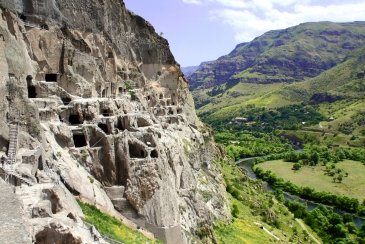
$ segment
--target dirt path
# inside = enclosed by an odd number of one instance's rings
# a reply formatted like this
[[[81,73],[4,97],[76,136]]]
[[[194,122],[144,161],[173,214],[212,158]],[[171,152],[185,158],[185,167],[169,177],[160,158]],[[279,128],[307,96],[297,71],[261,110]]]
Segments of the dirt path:
[[[279,238],[267,229],[261,224],[257,222],[254,223],[259,226],[260,226],[261,230],[262,229],[267,233],[278,241],[280,241],[280,238]]]
[[[307,229],[305,225],[302,220],[298,219],[295,219],[302,228],[303,230],[307,232],[307,233],[312,239],[315,243],[319,244],[323,243],[321,242],[314,237]]]

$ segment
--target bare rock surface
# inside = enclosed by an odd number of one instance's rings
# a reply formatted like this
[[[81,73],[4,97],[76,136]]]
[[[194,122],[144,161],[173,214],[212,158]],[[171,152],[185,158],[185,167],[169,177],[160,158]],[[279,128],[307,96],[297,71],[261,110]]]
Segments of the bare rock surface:
[[[4,181],[0,179],[0,230],[0,243],[9,244],[22,244],[31,243],[30,230],[25,221],[22,214],[22,205],[20,201],[14,191],[13,187],[7,185]]]
[[[31,234],[34,240],[44,243],[65,238],[73,243],[90,243],[93,238],[91,233],[80,228],[82,213],[73,197],[79,197],[112,214],[116,209],[137,225],[146,229],[168,243],[184,243],[203,225],[211,223],[217,219],[230,219],[229,208],[222,177],[214,161],[221,154],[212,140],[211,132],[200,122],[195,113],[193,100],[188,88],[188,84],[169,49],[168,42],[157,34],[149,23],[127,10],[122,1],[51,0],[13,1],[0,0],[1,9],[0,28],[0,149],[5,153],[9,145],[9,123],[19,124],[18,149],[13,167],[15,171],[12,183],[17,186],[17,194],[22,200],[26,215],[33,228]]]

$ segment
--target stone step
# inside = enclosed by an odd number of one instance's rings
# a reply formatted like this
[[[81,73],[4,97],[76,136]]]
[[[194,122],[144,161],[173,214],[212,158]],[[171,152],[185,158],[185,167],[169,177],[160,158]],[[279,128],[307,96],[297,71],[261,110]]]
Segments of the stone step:
[[[34,98],[32,100],[38,108],[43,109],[47,108],[51,108],[55,109],[62,104],[60,102],[58,99],[46,98]]]
[[[104,187],[104,189],[109,198],[112,199],[123,198],[124,194],[125,188],[124,186],[113,186],[111,187]]]
[[[118,211],[124,216],[128,218],[138,218],[138,215],[136,211],[129,203],[127,199],[123,198],[116,198],[118,199],[113,199],[112,202],[116,210]]]
[[[54,111],[50,109],[39,109],[39,117],[41,121],[59,121],[59,117],[57,113]]]

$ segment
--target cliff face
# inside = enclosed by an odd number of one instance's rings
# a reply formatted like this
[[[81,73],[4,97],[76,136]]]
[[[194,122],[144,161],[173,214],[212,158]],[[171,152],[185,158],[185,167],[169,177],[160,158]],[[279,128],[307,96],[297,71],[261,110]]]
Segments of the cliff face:
[[[168,242],[173,239],[186,242],[191,234],[203,223],[210,223],[217,218],[227,219],[229,215],[223,180],[214,163],[214,158],[219,156],[219,151],[212,141],[210,133],[197,118],[188,85],[170,51],[167,41],[156,34],[152,26],[148,22],[126,10],[123,1],[101,0],[63,1],[59,0],[7,1],[1,0],[0,39],[0,129],[0,147],[2,155],[8,151],[11,138],[11,124],[19,129],[16,160],[5,165],[15,170],[11,180],[14,184],[27,183],[15,190],[24,203],[25,215],[32,227],[29,234],[39,242],[51,235],[59,238],[62,227],[68,228],[68,232],[81,242],[88,242],[89,234],[77,227],[82,214],[71,194],[76,195],[110,212],[117,210],[132,221],[156,234]],[[47,218],[34,212],[47,213]]]

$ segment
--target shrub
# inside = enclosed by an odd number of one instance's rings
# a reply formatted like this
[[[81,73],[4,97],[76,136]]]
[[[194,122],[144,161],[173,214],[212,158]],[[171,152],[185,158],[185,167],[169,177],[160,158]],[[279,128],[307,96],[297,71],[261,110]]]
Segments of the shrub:
[[[235,204],[233,204],[232,208],[231,213],[234,218],[237,218],[239,213],[239,210],[237,205]]]

